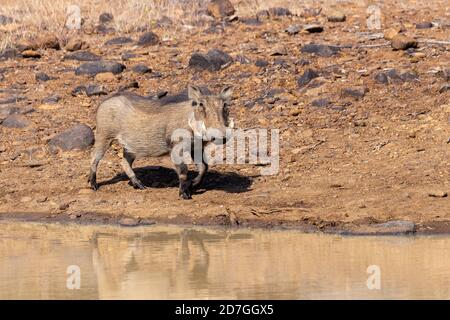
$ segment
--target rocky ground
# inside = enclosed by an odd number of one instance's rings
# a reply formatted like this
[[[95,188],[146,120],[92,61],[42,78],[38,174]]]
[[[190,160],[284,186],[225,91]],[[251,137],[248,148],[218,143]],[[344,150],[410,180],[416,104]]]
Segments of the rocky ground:
[[[17,43],[0,54],[0,211],[5,218],[114,222],[119,221],[123,224],[166,223],[276,227],[299,227],[305,230],[383,232],[387,229],[430,232],[450,231],[450,103],[450,19],[441,1],[430,1],[425,10],[385,3],[382,7],[382,30],[369,30],[367,26],[367,8],[344,2],[334,9],[305,8],[303,13],[293,15],[288,8],[277,8],[242,17],[228,6],[209,6],[212,17],[202,25],[179,28],[169,19],[162,19],[150,30],[123,34],[108,25],[114,16],[103,15],[95,29],[65,30],[60,34],[41,32],[30,40]],[[233,85],[235,92],[229,111],[238,128],[280,128],[280,173],[272,176],[260,175],[261,165],[218,165],[213,167],[200,191],[189,201],[178,199],[176,175],[168,159],[142,159],[135,163],[136,173],[149,188],[143,191],[133,190],[122,172],[119,159],[121,149],[114,145],[101,164],[98,177],[103,184],[98,192],[90,191],[87,181],[96,110],[101,101],[120,90],[155,96],[162,92],[177,93],[189,83],[205,85],[218,92],[224,85]],[[0,21],[3,26],[13,22],[4,17]]]

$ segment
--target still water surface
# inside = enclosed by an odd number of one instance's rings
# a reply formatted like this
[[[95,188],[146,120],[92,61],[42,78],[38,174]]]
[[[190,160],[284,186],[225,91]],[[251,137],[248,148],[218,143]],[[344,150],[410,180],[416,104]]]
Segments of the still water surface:
[[[388,298],[409,299],[450,298],[450,237],[443,236],[399,237],[346,237],[333,235],[307,234],[291,231],[235,230],[157,226],[133,228],[124,228],[109,226],[89,226],[0,222],[0,299],[313,299]],[[67,289],[68,266],[80,267],[80,289]],[[366,269],[372,265],[378,266],[380,271],[380,289],[368,289],[367,280],[370,276]],[[69,287],[73,286],[76,281],[69,281]]]

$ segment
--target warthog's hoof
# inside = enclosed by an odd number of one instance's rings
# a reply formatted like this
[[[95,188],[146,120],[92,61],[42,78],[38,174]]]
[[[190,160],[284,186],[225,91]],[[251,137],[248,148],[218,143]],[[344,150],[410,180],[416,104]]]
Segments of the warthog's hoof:
[[[131,183],[135,189],[143,190],[147,188],[146,187],[139,179],[135,178],[133,179],[131,179]]]
[[[191,188],[192,190],[192,181],[185,181],[180,184],[180,189],[179,193],[180,197],[186,200],[191,199],[192,199]]]
[[[88,180],[88,182],[90,185],[91,189],[94,189],[92,190],[97,191],[99,188],[99,186],[96,181],[96,174],[94,173],[90,173]]]

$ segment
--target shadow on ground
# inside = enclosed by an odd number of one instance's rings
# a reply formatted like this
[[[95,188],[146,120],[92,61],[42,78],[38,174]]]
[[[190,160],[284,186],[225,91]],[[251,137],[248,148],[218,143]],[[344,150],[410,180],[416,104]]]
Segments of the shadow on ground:
[[[207,173],[202,184],[195,193],[202,193],[209,190],[221,190],[230,193],[240,193],[249,191],[252,181],[255,176],[245,176],[232,172],[221,172],[210,170]],[[149,188],[157,188],[178,187],[178,178],[175,170],[169,168],[158,166],[145,166],[147,167],[135,168],[133,169],[136,175],[145,186]],[[99,186],[115,184],[121,181],[127,181],[129,180],[125,173],[121,173],[108,180],[99,182]],[[189,171],[189,179],[193,178],[197,175],[197,171]]]

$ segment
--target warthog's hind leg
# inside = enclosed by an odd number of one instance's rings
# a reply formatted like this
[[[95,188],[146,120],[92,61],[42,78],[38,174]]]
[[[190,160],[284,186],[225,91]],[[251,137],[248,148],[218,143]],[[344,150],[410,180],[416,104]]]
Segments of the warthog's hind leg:
[[[121,163],[122,167],[126,174],[129,178],[134,188],[139,189],[146,189],[145,185],[137,178],[132,168],[132,165],[135,159],[135,155],[132,155],[134,154],[128,152],[124,149],[123,153],[123,157]]]
[[[103,139],[96,139],[96,140],[93,151],[92,150],[91,161],[90,172],[89,176],[88,181],[90,185],[93,190],[98,190],[99,187],[97,183],[96,175],[99,163],[104,156],[106,152],[110,145],[111,141],[107,141]]]

